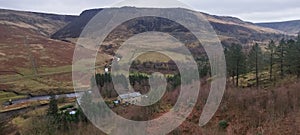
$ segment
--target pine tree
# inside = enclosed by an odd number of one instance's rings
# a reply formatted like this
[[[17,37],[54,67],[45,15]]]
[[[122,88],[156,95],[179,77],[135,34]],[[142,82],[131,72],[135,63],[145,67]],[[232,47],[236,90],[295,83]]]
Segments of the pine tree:
[[[50,117],[51,116],[56,117],[58,114],[58,108],[56,96],[53,94],[51,94],[50,98],[49,107],[47,113]]]
[[[297,41],[291,40],[287,41],[287,47],[286,52],[287,50],[286,56],[286,60],[287,70],[289,73],[297,75],[298,79],[300,76],[300,36],[299,34]]]
[[[238,44],[232,44],[232,45],[225,49],[226,60],[228,73],[232,78],[236,77],[236,82],[235,84],[238,88],[239,84],[239,76],[243,73],[245,73],[245,62],[246,58],[243,52],[242,51],[242,46]],[[234,84],[234,81],[233,82]]]
[[[272,39],[269,43],[267,48],[266,48],[270,56],[269,57],[269,80],[272,81],[273,79],[273,73],[274,59],[274,55],[276,51],[276,46],[273,40]]]
[[[56,96],[54,94],[50,94],[50,98],[49,107],[47,111],[47,123],[48,121],[47,126],[47,132],[50,134],[54,134],[60,126],[61,122],[60,124],[60,118],[58,112],[58,108]]]
[[[298,34],[297,40],[295,44],[295,50],[297,51],[296,54],[297,58],[295,59],[296,61],[295,60],[296,68],[297,78],[300,78],[300,31]]]
[[[285,57],[287,53],[287,51],[286,53],[287,47],[285,39],[282,39],[279,44],[279,45],[276,49],[276,56],[277,54],[279,64],[280,72],[281,79],[283,79],[284,75],[285,59],[286,59]]]
[[[262,60],[262,51],[258,44],[256,43],[251,49],[249,53],[248,59],[249,67],[250,71],[254,71],[255,73],[256,87],[259,87],[259,74],[260,70],[262,67],[261,68]]]

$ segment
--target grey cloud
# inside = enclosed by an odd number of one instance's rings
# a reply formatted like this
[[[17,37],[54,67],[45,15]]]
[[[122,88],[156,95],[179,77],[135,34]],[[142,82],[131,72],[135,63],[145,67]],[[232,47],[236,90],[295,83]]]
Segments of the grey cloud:
[[[214,9],[222,11],[230,12],[234,13],[239,12],[245,13],[247,12],[251,12],[255,11],[256,12],[269,11],[286,10],[284,9],[296,8],[300,7],[300,3],[299,0],[222,0],[224,1],[218,0],[211,0],[207,1],[203,0],[198,1],[194,0],[187,0],[184,2],[191,3],[195,8],[208,10],[210,9]]]
[[[49,1],[31,0],[11,0],[7,1],[2,0],[1,2],[0,0],[0,7],[2,8],[6,8],[20,10],[32,11],[43,12],[57,13],[64,14],[71,14],[76,15],[80,14],[83,10],[93,8],[99,8],[113,4],[111,3],[118,1],[116,0],[53,0]]]
[[[300,8],[292,8],[294,9],[281,10],[275,11],[261,12],[257,12],[247,13],[237,14],[237,16],[241,16],[243,18],[241,19],[250,20],[256,20],[258,22],[274,22],[278,21],[293,20],[299,20],[300,18],[299,14],[294,14],[296,13],[300,13]]]
[[[300,19],[300,13],[298,9],[300,8],[300,4],[299,0],[178,0],[189,5],[197,10],[205,12],[212,14],[220,15],[233,16],[238,17],[247,21],[261,22],[272,21],[280,21],[292,19]],[[83,10],[87,9],[104,7],[108,7],[114,3],[122,0],[53,0],[49,1],[33,0],[0,0],[0,7],[3,8],[32,11],[43,12],[57,13],[64,14],[72,14],[79,15]]]

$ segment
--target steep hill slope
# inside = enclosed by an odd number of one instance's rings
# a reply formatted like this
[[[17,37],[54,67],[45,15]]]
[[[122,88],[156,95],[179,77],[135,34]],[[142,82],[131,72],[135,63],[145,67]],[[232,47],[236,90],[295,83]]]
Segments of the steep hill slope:
[[[49,35],[60,29],[76,18],[77,17],[72,16],[58,15],[28,12],[16,11],[0,9],[0,51],[2,56],[0,60],[2,61],[1,67],[4,66],[7,70],[18,67],[25,67],[27,64],[24,63],[28,62],[29,51],[33,55],[37,62],[41,66],[49,66],[47,65],[55,66],[59,65],[70,64],[71,60],[73,45],[69,43],[63,42],[59,40],[54,40],[49,38]]]
[[[243,44],[252,44],[253,41],[260,42],[264,42],[270,39],[276,39],[282,36],[282,32],[269,28],[258,26],[252,23],[245,22],[237,18],[229,17],[215,16],[199,12],[193,12],[189,10],[183,9],[170,9],[173,10],[178,10],[178,12],[189,12],[195,16],[200,15],[204,15],[211,24],[219,36],[222,41],[226,44],[231,44],[229,43],[235,42]],[[79,18],[73,21],[65,27],[52,35],[52,38],[58,39],[78,38],[81,32],[84,27],[93,16],[99,12],[100,12],[104,9],[93,9],[85,11],[81,14]],[[128,8],[126,9],[134,11],[137,8]],[[144,24],[140,24],[147,28]],[[137,31],[131,29],[130,31]],[[162,27],[168,27],[167,25]],[[110,8],[106,10],[111,10]],[[131,23],[136,23],[135,21]]]
[[[90,9],[92,10],[87,10],[82,12],[78,18],[67,25],[61,29],[60,29],[54,33],[54,34],[50,36],[55,39],[75,38],[79,37],[80,34],[82,30],[86,25],[96,14],[102,10],[103,9]]]
[[[35,94],[39,93],[44,94],[50,89],[54,90],[58,85],[52,80],[60,80],[62,84],[67,81],[70,85],[70,77],[62,76],[50,76],[38,78],[32,77],[34,74],[33,69],[38,73],[35,74],[43,74],[60,71],[63,71],[68,68],[70,70],[73,56],[74,44],[69,43],[58,40],[49,39],[49,35],[50,35],[66,25],[77,17],[71,16],[37,13],[7,10],[1,9],[0,12],[0,81],[0,90],[10,90],[22,93],[30,94],[35,93]],[[67,85],[61,84],[62,88]]]

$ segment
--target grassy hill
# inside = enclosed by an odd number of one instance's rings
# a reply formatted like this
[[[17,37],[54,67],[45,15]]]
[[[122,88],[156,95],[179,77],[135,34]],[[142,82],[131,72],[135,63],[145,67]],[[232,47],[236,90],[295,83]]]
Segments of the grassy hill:
[[[71,87],[71,73],[67,76],[64,74],[60,74],[51,76],[37,77],[34,75],[54,72],[71,71],[71,66],[74,48],[74,44],[56,40],[50,39],[49,36],[76,18],[75,16],[58,15],[28,12],[7,10],[1,8],[0,13],[0,64],[1,62],[0,69],[0,90],[6,90],[24,94],[45,94],[50,92],[48,91],[58,89],[58,87]]]

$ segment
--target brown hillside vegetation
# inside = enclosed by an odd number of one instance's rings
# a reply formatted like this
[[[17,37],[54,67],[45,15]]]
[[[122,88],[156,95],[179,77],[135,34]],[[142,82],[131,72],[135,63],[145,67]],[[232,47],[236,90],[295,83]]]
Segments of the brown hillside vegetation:
[[[25,68],[30,66],[29,58],[30,52],[31,52],[38,66],[52,66],[52,67],[70,64],[72,59],[72,52],[74,49],[74,45],[64,42],[56,40],[49,39],[49,35],[63,27],[76,17],[70,16],[66,16],[47,14],[36,13],[16,11],[6,10],[0,9],[0,47],[1,63],[0,71],[4,70],[8,71],[13,70],[20,67]]]
[[[299,81],[294,83],[286,83],[278,86],[278,88],[262,89],[255,89],[249,88],[245,89],[233,88],[227,88],[227,89],[219,109],[211,121],[205,126],[201,128],[198,127],[198,120],[200,116],[201,109],[204,103],[208,93],[208,89],[206,87],[200,94],[199,103],[195,109],[193,114],[175,131],[181,134],[185,134],[222,135],[293,135],[300,134],[300,114],[299,110],[300,104],[300,95],[298,91],[300,89],[300,85]],[[222,121],[225,121],[228,125],[225,129],[219,126]]]
[[[132,63],[130,71],[129,82],[137,93],[146,94],[150,90],[149,74],[160,72],[168,78],[167,90],[162,99],[156,103],[146,107],[136,106],[131,104],[114,102],[119,95],[114,90],[116,86],[121,85],[126,90],[129,84],[122,84],[121,79],[127,78],[120,75],[116,77],[120,79],[120,84],[113,84],[109,71],[113,59],[123,59],[119,62],[121,69],[126,58],[116,52],[121,45],[131,37],[138,33],[143,33],[149,31],[159,31],[172,34],[185,44],[192,53],[196,60],[202,81],[197,103],[189,117],[176,129],[168,134],[176,135],[300,135],[300,74],[300,35],[295,42],[292,36],[286,35],[286,39],[279,40],[285,37],[281,31],[259,26],[233,17],[225,17],[210,15],[178,8],[179,9],[169,9],[178,12],[188,12],[189,15],[198,17],[202,15],[207,18],[222,42],[224,49],[227,65],[227,88],[220,107],[210,122],[203,127],[199,127],[199,119],[210,91],[210,82],[214,77],[210,70],[210,64],[200,42],[184,26],[163,18],[155,17],[147,17],[137,18],[124,23],[112,31],[106,38],[102,46],[94,45],[101,48],[95,56],[90,49],[94,46],[84,46],[93,40],[79,36],[82,30],[89,20],[103,9],[95,9],[84,11],[79,17],[28,12],[5,10],[0,9],[0,118],[0,135],[19,135],[62,134],[60,135],[104,134],[88,121],[81,108],[75,101],[75,97],[70,98],[64,97],[56,99],[55,95],[74,92],[72,80],[72,63],[76,40],[81,41],[79,49],[84,50],[85,56],[94,56],[80,61],[74,69],[78,75],[74,80],[81,80],[76,82],[76,86],[93,89],[87,92],[79,103],[91,103],[97,114],[105,115],[107,110],[98,107],[105,103],[115,112],[124,118],[141,121],[155,119],[168,112],[177,100],[181,91],[187,91],[191,88],[178,88],[186,83],[179,79],[184,76],[190,76],[195,73],[178,74],[178,66],[167,56],[157,53],[148,53],[141,55]],[[84,76],[91,69],[86,66],[95,61],[96,70],[95,77],[96,82],[91,82],[91,76]],[[190,58],[183,55],[180,48],[175,48],[176,57],[183,62]],[[46,99],[26,102],[25,98],[34,98],[43,95],[51,95],[51,100]],[[91,99],[98,90],[106,102]],[[143,40],[155,45],[155,48],[164,49],[162,43],[149,40]],[[121,53],[128,54],[133,53],[132,58],[140,54],[136,51],[123,49]],[[159,128],[159,124],[146,130],[150,132]],[[117,126],[111,126],[111,131],[127,133],[113,129]],[[126,7],[127,10],[135,12],[136,8]],[[142,45],[141,41],[132,48],[137,48]],[[159,37],[154,39],[165,41],[164,37]],[[184,63],[187,68],[192,63]],[[75,114],[70,114],[70,111],[75,111]],[[25,99],[18,103],[18,99]],[[3,116],[9,119],[2,120]],[[190,91],[185,95],[191,95]],[[96,56],[96,61],[92,58]]]
[[[225,94],[222,102],[217,112],[209,123],[203,127],[198,127],[198,122],[202,108],[203,107],[209,92],[209,84],[203,84],[198,102],[194,109],[193,113],[191,114],[182,125],[168,134],[173,135],[296,135],[300,133],[299,129],[300,123],[300,114],[299,110],[300,104],[300,95],[298,91],[300,87],[300,81],[295,82],[290,82],[282,84],[279,84],[278,88],[260,89],[249,88],[245,89],[234,88],[228,87]],[[48,133],[47,128],[47,121],[41,120],[42,117],[38,115],[32,115],[28,117],[29,114],[23,114],[19,119],[25,120],[25,123],[17,126],[18,132],[26,134]],[[81,135],[82,133],[95,134],[104,134],[90,123],[79,122],[81,123],[70,123],[66,125],[67,130],[54,130],[52,133]],[[122,116],[126,117],[130,119],[135,118],[133,115],[138,115],[138,112],[134,106],[130,106],[127,108],[120,109],[124,110]],[[162,110],[151,115],[142,115],[141,119],[147,119],[160,116],[164,112]],[[166,95],[165,100],[174,99],[178,93],[178,89]],[[227,125],[222,126],[222,122]],[[36,133],[32,132],[34,131],[39,131]]]
[[[68,16],[48,14],[37,13],[18,11],[7,10],[1,9],[0,12],[0,66],[0,90],[12,91],[23,94],[43,95],[49,93],[49,89],[57,89],[58,86],[64,87],[63,90],[57,90],[55,91],[65,92],[70,91],[70,74],[67,76],[63,74],[59,74],[54,76],[46,76],[38,78],[34,77],[33,66],[38,74],[44,74],[67,71],[71,72],[71,66],[74,48],[74,44],[69,43],[57,40],[50,39],[49,36],[54,32],[63,27],[76,17]],[[54,80],[59,78],[60,83]]]
[[[51,14],[29,12],[0,9],[0,66],[0,90],[13,91],[19,93],[19,94],[42,95],[48,94],[50,90],[56,93],[66,93],[73,92],[71,76],[73,55],[75,47],[75,43],[71,43],[50,38],[50,35],[62,28],[76,18],[76,16],[59,15]],[[106,55],[99,55],[102,61],[106,60]]]

